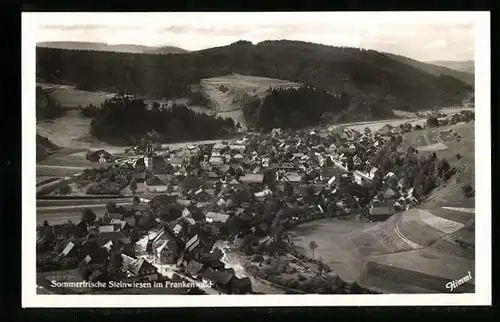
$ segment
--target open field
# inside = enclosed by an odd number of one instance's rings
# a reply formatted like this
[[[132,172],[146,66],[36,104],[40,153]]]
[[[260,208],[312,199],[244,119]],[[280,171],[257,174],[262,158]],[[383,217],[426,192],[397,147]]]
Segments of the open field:
[[[394,215],[385,221],[376,224],[334,219],[325,219],[313,221],[297,226],[289,232],[297,251],[311,258],[313,253],[309,248],[309,243],[314,240],[318,246],[314,252],[314,259],[320,259],[332,268],[342,278],[348,281],[357,280],[364,286],[376,288],[384,292],[399,293],[430,293],[440,291],[445,291],[443,281],[462,278],[469,270],[473,272],[474,264],[474,229],[475,213],[440,208],[427,210],[415,209]],[[473,292],[473,283],[462,288],[463,292]]]
[[[345,280],[355,280],[359,278],[361,273],[360,269],[362,265],[363,259],[355,245],[350,239],[350,233],[360,232],[375,225],[374,223],[364,223],[353,220],[321,219],[302,224],[289,231],[290,236],[296,247],[297,251],[309,257],[312,257],[312,252],[309,248],[309,243],[314,240],[318,246],[314,252],[314,259],[320,259],[329,266]]]
[[[270,87],[275,88],[281,88],[300,87],[300,84],[284,80],[275,79],[264,77],[241,75],[232,73],[232,75],[211,78],[201,80],[201,84],[202,90],[205,94],[214,104],[218,115],[222,117],[230,117],[243,126],[245,125],[241,105],[245,99],[256,95],[263,99],[268,94],[267,91]]]
[[[77,108],[80,106],[84,107],[90,104],[97,106],[101,104],[107,99],[111,98],[115,95],[113,93],[99,92],[93,92],[78,90],[71,86],[45,83],[36,83],[39,85],[45,90],[49,92],[50,97],[52,98],[64,108]]]
[[[462,187],[465,184],[470,184],[474,186],[475,180],[475,161],[474,136],[475,122],[444,126],[434,129],[418,131],[412,132],[405,134],[403,142],[404,150],[411,146],[417,147],[420,154],[427,155],[434,152],[438,158],[444,158],[448,160],[451,166],[458,169],[458,173],[454,175],[446,186],[435,189],[423,205],[428,208],[434,208],[438,206],[474,207],[475,197],[467,199],[463,196]],[[451,130],[461,136],[460,141],[448,134],[445,135],[440,132],[447,132]],[[447,149],[429,149],[437,144],[444,145]],[[458,159],[457,154],[462,156]],[[426,148],[418,148],[419,146]]]

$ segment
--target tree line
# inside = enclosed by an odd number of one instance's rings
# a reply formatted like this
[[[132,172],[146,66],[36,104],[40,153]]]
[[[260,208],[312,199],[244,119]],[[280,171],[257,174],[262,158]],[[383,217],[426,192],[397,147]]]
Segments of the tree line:
[[[267,96],[262,100],[256,96],[243,104],[243,114],[247,123],[259,129],[267,131],[273,128],[298,129],[310,126],[316,126],[322,123],[328,123],[334,121],[337,116],[345,114],[351,102],[352,97],[346,93],[339,95],[333,95],[324,90],[305,85],[298,88],[284,88],[270,89],[271,94]]]
[[[156,104],[150,109],[143,99],[139,99],[119,95],[105,101],[100,108],[94,107],[87,112],[93,118],[90,129],[90,134],[102,140],[131,140],[135,142],[133,138],[142,137],[153,130],[158,133],[161,142],[170,142],[186,140],[192,140],[211,139],[225,136],[235,131],[235,124],[232,119],[217,117],[195,112],[182,105],[175,104],[169,109],[159,109]]]

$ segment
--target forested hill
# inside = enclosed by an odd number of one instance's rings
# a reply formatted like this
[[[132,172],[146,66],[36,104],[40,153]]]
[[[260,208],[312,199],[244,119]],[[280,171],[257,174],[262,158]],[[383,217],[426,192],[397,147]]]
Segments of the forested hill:
[[[475,66],[475,64],[473,60],[468,60],[470,61],[434,61],[428,62],[435,65],[442,66],[459,71],[466,72],[472,74],[474,74]]]
[[[75,50],[109,51],[115,52],[132,53],[164,53],[162,54],[171,53],[183,53],[188,52],[181,48],[169,46],[159,47],[154,47],[138,45],[128,44],[113,44],[90,42],[66,41],[55,41],[53,42],[43,42],[37,43],[37,47],[62,49]]]
[[[436,76],[442,75],[446,75],[451,76],[464,82],[474,87],[474,72],[464,71],[447,66],[443,64],[437,63],[435,64],[422,62],[415,60],[402,56],[392,54],[388,54],[390,57],[409,65]]]
[[[451,76],[442,74],[436,75],[393,58],[389,55],[370,50],[327,46],[309,43],[283,40],[284,41],[266,41],[255,45],[241,40],[231,45],[178,55],[150,55],[92,51],[83,51],[42,48],[37,48],[37,76],[52,81],[59,79],[75,83],[80,89],[93,90],[122,91],[153,96],[164,96],[173,91],[167,87],[200,83],[200,79],[236,73],[282,79],[302,83],[337,93],[345,92],[357,96],[388,99],[394,106],[409,105],[417,109],[422,109],[442,105],[459,104],[466,93],[473,90],[471,86]]]

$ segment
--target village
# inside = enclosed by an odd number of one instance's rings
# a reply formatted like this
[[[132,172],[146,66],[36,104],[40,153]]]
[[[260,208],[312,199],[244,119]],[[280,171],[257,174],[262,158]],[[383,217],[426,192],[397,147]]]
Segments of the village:
[[[426,187],[415,189],[413,182],[419,167],[425,159],[414,149],[402,150],[402,134],[434,125],[430,117],[426,124],[414,126],[408,122],[396,128],[387,125],[375,132],[366,127],[362,132],[337,126],[296,131],[277,129],[265,134],[250,132],[242,134],[240,139],[171,150],[145,140],[121,156],[114,156],[104,151],[90,152],[87,159],[97,162],[114,162],[113,167],[87,170],[78,178],[88,193],[106,195],[126,192],[133,197],[133,205],[125,206],[109,203],[104,216],[98,218],[92,210],[84,210],[80,222],[55,225],[45,222],[37,228],[37,270],[40,274],[64,271],[79,281],[100,282],[183,281],[192,286],[182,290],[183,294],[254,294],[249,276],[237,276],[233,268],[223,262],[227,250],[219,246],[221,241],[229,242],[232,249],[247,257],[246,267],[255,272],[266,263],[285,273],[303,269],[295,257],[282,268],[273,260],[289,255],[290,243],[286,234],[289,228],[313,219],[345,216],[360,221],[384,221],[393,214],[416,206],[428,191]],[[348,292],[336,276],[316,259],[318,271],[310,276],[320,275],[322,287],[302,288],[304,292],[337,293]],[[435,118],[439,125],[470,121],[474,113],[462,112],[446,118]],[[446,181],[453,168],[437,169],[439,180]],[[285,286],[291,289],[301,289],[296,282]],[[197,283],[213,286],[208,288],[191,287]],[[306,267],[301,274],[312,271]],[[360,290],[350,292],[369,292]]]

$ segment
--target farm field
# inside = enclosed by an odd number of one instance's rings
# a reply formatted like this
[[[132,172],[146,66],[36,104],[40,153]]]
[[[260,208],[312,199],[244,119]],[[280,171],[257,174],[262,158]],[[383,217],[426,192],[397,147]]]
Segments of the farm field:
[[[39,85],[45,90],[49,92],[50,97],[56,101],[64,108],[72,109],[73,108],[77,108],[80,106],[85,106],[90,104],[98,106],[103,103],[107,99],[111,98],[115,95],[113,93],[99,92],[92,92],[79,90],[71,86],[45,83],[36,83]]]
[[[261,98],[267,96],[269,87],[278,88],[283,88],[300,87],[300,84],[284,80],[275,79],[264,77],[251,76],[235,74],[205,79],[201,80],[201,89],[214,104],[218,116],[225,117],[230,117],[244,127],[245,123],[243,116],[241,103],[246,99],[255,95]]]
[[[351,240],[351,234],[361,232],[376,225],[375,223],[367,223],[359,222],[353,219],[344,220],[336,219],[321,219],[302,224],[289,231],[290,238],[296,246],[296,250],[308,257],[312,258],[312,252],[309,248],[309,243],[314,240],[318,246],[314,252],[314,259],[320,259],[326,264],[330,266],[334,272],[338,273],[343,279],[350,280],[355,280],[360,277],[363,258],[356,246]]]
[[[420,154],[427,155],[434,152],[438,158],[444,158],[448,160],[451,166],[458,169],[458,173],[454,175],[446,186],[435,189],[430,195],[428,199],[423,206],[430,208],[434,208],[438,206],[474,207],[475,198],[466,199],[463,195],[462,188],[463,184],[470,184],[474,186],[475,180],[475,162],[474,133],[475,125],[473,121],[470,123],[460,123],[453,125],[444,126],[434,129],[411,132],[406,134],[403,139],[404,150],[411,146],[416,146]],[[457,133],[460,137],[460,141],[453,137],[451,133]],[[447,148],[442,149],[432,149],[438,144]],[[457,154],[460,154],[460,158],[457,158]],[[451,129],[452,132],[448,133]]]

